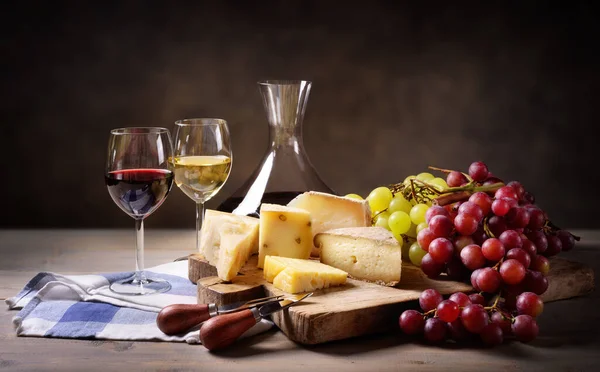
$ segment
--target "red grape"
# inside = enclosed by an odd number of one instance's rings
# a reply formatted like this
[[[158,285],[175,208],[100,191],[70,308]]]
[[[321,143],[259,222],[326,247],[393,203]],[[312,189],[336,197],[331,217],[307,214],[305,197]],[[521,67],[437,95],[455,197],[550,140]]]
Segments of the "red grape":
[[[483,267],[486,263],[485,258],[482,253],[481,249],[478,245],[472,244],[465,247],[460,253],[460,257],[462,262],[468,269],[473,270]]]
[[[565,230],[560,230],[557,232],[557,236],[560,240],[562,244],[562,251],[570,251],[575,245],[575,239],[573,235],[569,232]]]
[[[516,228],[522,228],[526,227],[529,223],[530,219],[530,214],[528,210],[522,207],[512,207],[506,215],[506,220],[509,226]]]
[[[543,211],[537,208],[530,208],[529,211],[530,217],[529,221],[528,226],[530,229],[535,230],[541,229],[544,225],[546,221],[546,217]]]
[[[511,323],[510,319],[508,319],[498,311],[495,311],[491,316],[491,322],[496,324],[500,327],[503,332],[504,336],[507,336],[511,334]]]
[[[508,259],[501,264],[499,271],[503,281],[507,284],[511,285],[520,283],[524,279],[526,272],[525,267],[518,261],[514,259]]]
[[[547,257],[556,255],[560,253],[562,249],[562,243],[559,237],[555,235],[549,235],[548,237],[547,235],[548,246],[547,250],[544,253],[544,255],[549,256]]]
[[[484,327],[480,332],[480,336],[483,342],[487,345],[493,346],[501,344],[503,341],[503,335],[504,337],[503,331],[499,325],[495,323],[490,323]]]
[[[493,235],[497,237],[501,235],[506,229],[507,227],[505,222],[503,218],[501,217],[496,216],[492,216],[488,219],[487,223],[489,228]]]
[[[430,278],[437,278],[441,274],[446,265],[438,263],[433,259],[429,253],[422,257],[421,265],[421,269],[425,275],[426,275]]]
[[[476,291],[480,291],[481,290],[478,285],[477,282],[477,278],[480,273],[481,273],[482,269],[480,268],[473,271],[472,272],[470,276],[470,282],[473,287]]]
[[[464,326],[469,332],[479,334],[484,327],[489,323],[489,318],[482,305],[471,304],[463,308],[461,312],[460,317]]]
[[[471,302],[468,296],[464,293],[460,292],[456,292],[449,297],[449,300],[454,302],[460,306],[460,307],[464,307],[470,304],[471,304]]]
[[[520,262],[526,269],[529,268],[529,267],[531,263],[531,259],[528,253],[524,250],[520,248],[513,248],[506,253],[506,258],[509,259],[514,259]]]
[[[510,209],[511,207],[509,202],[508,199],[504,198],[499,198],[501,199],[496,199],[492,202],[491,209],[494,214],[501,217],[506,215]]]
[[[531,269],[535,271],[537,271],[541,273],[545,276],[548,274],[550,267],[549,259],[543,256],[539,255],[533,258],[531,265]]]
[[[430,318],[426,320],[424,328],[424,336],[426,340],[433,343],[437,343],[442,341],[446,338],[447,328],[446,324],[441,320],[437,318]]]
[[[520,200],[521,200],[525,192],[525,190],[521,183],[517,181],[510,181],[506,186],[512,187],[515,191],[517,195],[517,199]]]
[[[454,220],[454,224],[457,231],[462,235],[472,235],[476,231],[478,226],[478,222],[474,216],[462,214],[459,213]]]
[[[428,228],[434,236],[439,237],[449,237],[451,234],[454,227],[453,223],[448,216],[441,215],[435,215],[430,219]]]
[[[469,167],[468,172],[470,177],[474,180],[478,182],[482,182],[486,180],[488,177],[489,171],[485,163],[484,163],[480,161],[477,161],[472,163]]]
[[[464,327],[460,318],[457,318],[456,320],[447,324],[448,332],[450,333],[450,337],[454,340],[459,341],[464,340],[470,337],[471,335]]]
[[[525,287],[530,291],[538,295],[542,295],[547,290],[548,286],[548,279],[541,273],[536,271],[528,270],[525,277],[524,281],[525,283]]]
[[[460,214],[466,214],[470,215],[476,219],[479,222],[483,219],[484,215],[483,210],[476,204],[469,201],[467,201],[460,205],[458,212]]]
[[[471,202],[479,206],[482,211],[484,216],[487,216],[490,212],[491,210],[492,200],[490,196],[484,192],[476,192],[469,197],[469,202]]]
[[[449,215],[448,211],[443,207],[438,205],[433,205],[427,210],[425,215],[426,221],[427,224],[431,224],[430,223],[431,218],[435,216],[440,215],[448,217]]]
[[[522,239],[522,249],[533,259],[537,254],[537,249],[535,245],[531,240],[527,239]]]
[[[463,173],[456,171],[452,171],[447,175],[446,182],[449,187],[457,187],[467,183],[469,182]]]
[[[522,198],[523,202],[529,204],[533,204],[535,203],[535,199],[534,195],[527,191],[526,190]]]
[[[494,238],[490,238],[483,243],[481,247],[483,256],[488,260],[493,262],[497,262],[504,257],[505,253],[505,247],[499,239]]]
[[[434,289],[427,289],[422,292],[419,298],[419,302],[421,309],[425,312],[429,311],[436,308],[443,299],[442,295],[438,291]]]
[[[423,332],[425,322],[424,318],[422,314],[415,310],[405,310],[401,315],[399,319],[399,323],[400,327],[404,333],[411,335],[417,334]]]
[[[454,239],[453,243],[455,247],[455,251],[458,253],[466,246],[472,244],[474,244],[474,240],[471,236],[467,236],[459,235]]]
[[[516,307],[519,314],[524,314],[529,315],[535,318],[541,314],[543,310],[544,306],[543,302],[540,297],[536,294],[532,292],[524,292],[517,297]]]
[[[546,235],[540,230],[536,230],[528,233],[526,235],[534,244],[536,246],[538,254],[543,253],[547,250],[548,246],[548,241]]]
[[[518,248],[522,247],[522,240],[520,235],[517,231],[513,230],[505,230],[498,238],[503,244],[505,248],[505,249],[509,250],[513,248]]]
[[[457,319],[459,315],[460,311],[458,304],[450,300],[443,300],[437,307],[436,313],[439,319],[445,322],[451,322]]]
[[[420,246],[423,250],[428,251],[431,241],[435,239],[436,237],[431,231],[429,228],[423,228],[417,235],[417,241]]]
[[[478,274],[476,279],[477,285],[481,291],[489,293],[495,293],[499,288],[501,284],[501,278],[497,271],[489,267],[486,267],[480,270],[482,271]]]
[[[507,198],[512,199],[516,201],[519,199],[515,191],[512,187],[508,186],[503,186],[496,191],[494,195],[495,199]]]
[[[487,234],[486,234],[482,224],[479,224],[477,229],[471,236],[476,244],[481,246],[482,243],[489,238]]]
[[[511,328],[513,333],[520,342],[526,343],[531,341],[536,338],[539,332],[539,328],[536,321],[531,316],[527,315],[519,315],[514,318],[514,321]]]
[[[484,306],[486,302],[484,296],[478,293],[473,293],[469,295],[469,298],[472,304],[477,304],[483,306]]]
[[[454,251],[454,247],[448,239],[441,237],[442,238],[437,238],[432,241],[429,246],[429,253],[432,259],[441,264],[448,263],[453,256]]]

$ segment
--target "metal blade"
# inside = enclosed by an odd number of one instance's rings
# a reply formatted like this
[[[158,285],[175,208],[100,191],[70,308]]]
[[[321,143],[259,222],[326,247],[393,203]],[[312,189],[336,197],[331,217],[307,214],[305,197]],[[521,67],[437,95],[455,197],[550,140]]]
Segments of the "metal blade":
[[[274,313],[278,311],[283,310],[289,307],[294,304],[299,302],[311,296],[313,292],[302,295],[298,295],[278,301],[271,302],[263,305],[258,308],[258,312],[261,317],[265,317]]]
[[[248,301],[242,301],[229,304],[225,305],[218,306],[218,314],[224,314],[239,311],[250,308],[266,304],[270,302],[276,302],[284,296],[282,294],[277,296],[273,296],[256,299]]]

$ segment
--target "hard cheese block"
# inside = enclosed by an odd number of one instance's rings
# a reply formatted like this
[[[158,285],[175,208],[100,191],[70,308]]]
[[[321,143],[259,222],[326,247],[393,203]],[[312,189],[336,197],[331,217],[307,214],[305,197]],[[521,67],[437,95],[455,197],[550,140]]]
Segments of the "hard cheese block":
[[[309,211],[311,215],[312,227],[313,236],[325,231],[338,228],[349,227],[362,227],[371,226],[371,212],[367,201],[347,198],[320,192],[310,191],[299,195],[288,203],[289,207],[300,208]],[[314,256],[319,256],[319,247],[315,245],[311,253]]]
[[[345,271],[353,278],[390,286],[396,285],[400,280],[402,263],[401,246],[389,231],[380,227],[362,227],[358,228],[342,228],[327,231],[316,235],[315,241],[321,248],[321,262]]]
[[[241,268],[251,255],[258,250],[258,242],[259,220],[251,217],[235,215],[228,213],[211,210],[207,210],[205,214],[205,219],[201,230],[200,245],[200,253],[211,265],[216,266],[219,278],[228,281],[235,277]]]
[[[269,255],[306,259],[310,257],[310,253],[313,245],[312,238],[313,238],[310,213],[305,210],[278,205],[262,203],[260,211],[259,248],[258,267],[263,268],[265,257]]]
[[[347,273],[343,271],[313,260],[303,259],[298,259],[274,256],[266,256],[264,264],[264,276],[267,281],[272,283],[277,288],[285,292],[292,293],[310,292],[315,290],[345,284],[347,277]]]

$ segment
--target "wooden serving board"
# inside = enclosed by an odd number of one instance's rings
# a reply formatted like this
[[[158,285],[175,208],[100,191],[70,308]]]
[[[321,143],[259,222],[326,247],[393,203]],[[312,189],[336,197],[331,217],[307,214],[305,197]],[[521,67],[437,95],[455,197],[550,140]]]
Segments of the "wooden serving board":
[[[278,312],[272,315],[272,320],[291,340],[304,344],[316,344],[373,333],[388,331],[397,327],[399,314],[406,308],[416,304],[410,302],[416,300],[424,289],[434,288],[444,295],[459,291],[468,292],[474,289],[465,283],[446,280],[433,280],[426,277],[419,268],[408,263],[403,263],[401,281],[397,287],[387,287],[348,278],[346,285],[315,291],[312,297],[282,312]],[[198,284],[198,303],[208,303],[225,304],[237,301],[244,301],[265,296],[286,294],[264,280],[262,269],[256,268],[257,256],[253,256],[242,269],[239,275],[230,282],[224,282],[216,276],[216,269],[196,255],[189,256],[189,279]],[[544,301],[553,301],[583,295],[592,291],[594,287],[594,274],[592,269],[584,265],[559,258],[552,258],[548,278],[550,285],[543,297]]]

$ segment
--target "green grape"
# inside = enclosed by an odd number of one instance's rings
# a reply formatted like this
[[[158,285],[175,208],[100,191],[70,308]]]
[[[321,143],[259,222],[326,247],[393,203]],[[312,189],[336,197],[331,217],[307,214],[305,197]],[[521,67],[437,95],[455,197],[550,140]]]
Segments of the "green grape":
[[[395,234],[402,234],[406,233],[409,229],[411,225],[411,219],[409,215],[405,212],[401,211],[396,211],[389,216],[388,223],[390,230]]]
[[[404,234],[407,236],[411,238],[412,238],[416,239],[417,235],[416,229],[417,225],[413,224],[411,224],[411,226],[407,232]]]
[[[364,200],[361,196],[357,194],[352,193],[350,194],[345,195],[346,198],[354,199],[359,200]]]
[[[416,227],[416,231],[417,235],[422,229],[423,231],[423,229],[428,227],[428,224],[425,222],[421,222],[423,223],[419,223]]]
[[[380,213],[374,218],[375,220],[374,226],[377,226],[385,228],[385,229],[390,230],[388,223],[389,218],[390,214],[388,211],[385,211]]]
[[[419,242],[415,242],[410,246],[408,254],[409,256],[410,262],[417,266],[421,266],[421,262],[423,258],[427,253],[426,251],[422,249],[418,243]]]
[[[404,197],[401,193],[397,193],[393,198],[389,205],[388,210],[391,213],[398,211],[402,211],[408,214],[412,208],[412,204],[404,198]]]
[[[392,193],[390,189],[386,187],[377,187],[368,195],[367,200],[372,212],[378,211],[382,211],[386,209],[390,203],[393,197]]]
[[[430,207],[425,204],[424,204],[418,203],[420,204],[417,204],[413,207],[412,208],[410,212],[410,217],[413,223],[413,224],[417,225],[420,223],[425,222],[425,215],[427,211]]]
[[[408,183],[410,179],[413,179],[417,177],[414,175],[410,175],[408,176],[404,179],[403,183],[406,183],[404,184]]]
[[[435,177],[437,178],[431,179],[433,180],[425,181],[432,185],[437,186],[437,189],[440,191],[448,188],[448,186],[445,180],[439,177]]]
[[[432,174],[427,172],[422,172],[417,175],[416,178],[417,179],[421,181],[427,182],[430,180],[434,179],[436,177]]]
[[[404,250],[404,240],[402,235],[400,234],[396,234],[392,233],[392,234],[396,240],[397,240],[399,245],[401,246],[402,250]]]

